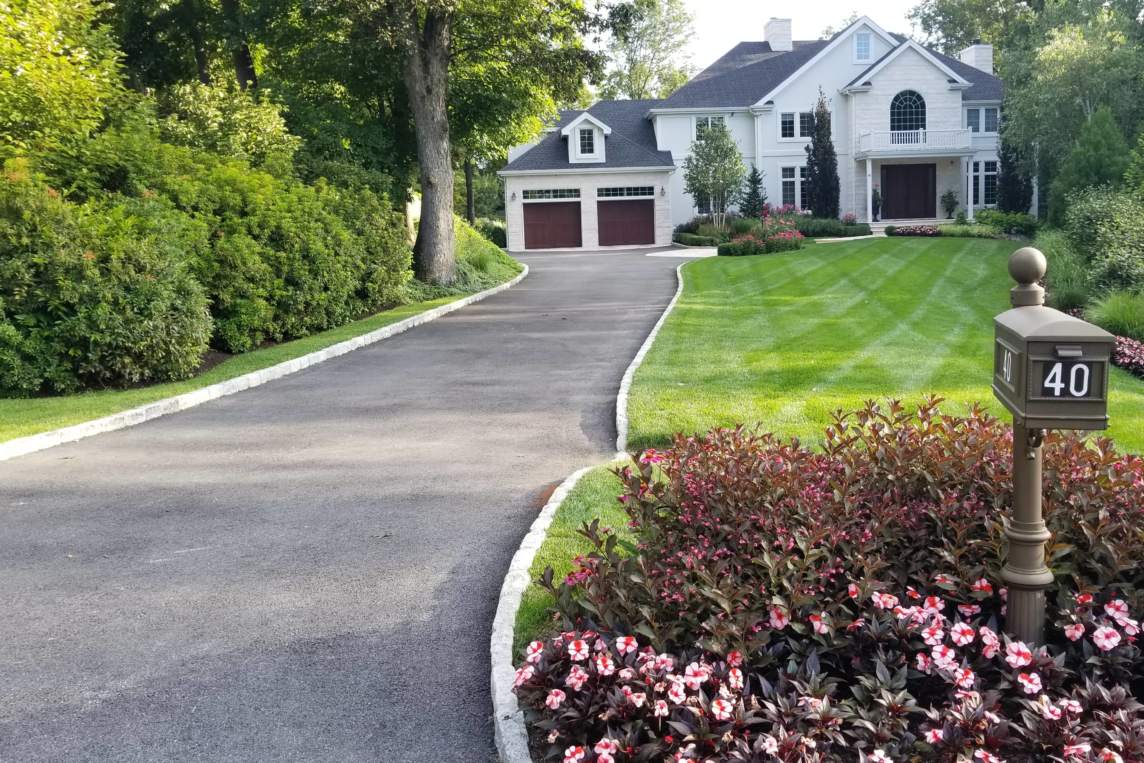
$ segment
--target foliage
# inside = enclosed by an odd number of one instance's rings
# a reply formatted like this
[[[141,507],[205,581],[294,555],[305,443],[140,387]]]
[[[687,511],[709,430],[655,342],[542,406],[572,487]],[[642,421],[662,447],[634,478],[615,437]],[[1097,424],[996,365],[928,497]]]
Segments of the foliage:
[[[939,226],[939,235],[943,237],[966,238],[998,238],[1002,237],[1001,231],[997,228],[987,224],[976,223],[974,224],[952,224]]]
[[[294,155],[301,143],[298,137],[289,133],[282,115],[282,107],[271,100],[265,91],[257,101],[249,91],[240,90],[237,85],[204,85],[200,83],[177,84],[160,93],[158,99],[161,139],[168,143],[204,149],[226,157],[243,160],[281,175],[292,171]]]
[[[994,227],[1005,233],[1031,237],[1035,235],[1039,226],[1037,218],[1032,215],[1022,212],[1007,212],[997,209],[981,209],[974,214],[977,222]]]
[[[1085,260],[1073,250],[1063,232],[1055,230],[1042,230],[1033,244],[1046,256],[1048,264],[1046,278],[1047,300],[1050,305],[1062,311],[1072,311],[1085,307],[1091,299],[1092,290]]]
[[[473,173],[472,187],[475,218],[482,218],[503,220],[505,216],[505,202],[503,182],[491,169],[478,168]],[[457,170],[454,186],[454,207],[459,210],[466,210],[466,188],[463,171]]]
[[[485,218],[478,219],[473,227],[483,236],[497,246],[503,248],[507,247],[507,235],[504,221]]]
[[[931,225],[888,225],[885,229],[886,236],[911,236],[936,237],[942,235],[941,226]]]
[[[673,240],[685,246],[714,247],[719,245],[723,241],[719,238],[699,235],[684,232],[673,235]]]
[[[806,147],[807,158],[806,165],[809,205],[815,217],[835,219],[839,216],[840,182],[838,175],[838,163],[831,131],[831,115],[828,102],[820,87],[818,100],[812,113],[812,126],[811,141]]]
[[[405,287],[405,299],[409,301],[422,301],[477,292],[504,283],[521,271],[521,265],[498,246],[461,218],[454,216],[457,265],[457,277],[449,286],[432,285],[411,280]]]
[[[1067,757],[1066,745],[1084,744],[1138,758],[1144,707],[1130,698],[1141,673],[1137,636],[1143,546],[1135,530],[1141,510],[1134,496],[1144,475],[1144,460],[1117,454],[1106,440],[1088,446],[1075,435],[1052,435],[1046,445],[1046,469],[1052,477],[1044,500],[1057,582],[1050,591],[1051,623],[1047,648],[1033,649],[1002,635],[1005,597],[999,574],[1003,544],[1001,510],[1011,499],[1009,427],[973,409],[965,418],[942,415],[933,399],[912,413],[895,404],[835,416],[821,454],[773,437],[735,429],[676,439],[670,451],[640,453],[637,468],[624,467],[622,503],[636,538],[624,543],[596,523],[582,529],[595,547],[564,580],[541,579],[553,592],[564,631],[554,639],[528,645],[516,689],[534,723],[539,748],[555,759],[570,746],[614,740],[623,755],[657,760],[678,753],[698,759],[766,755],[797,761],[810,749],[824,760],[844,758],[953,760],[1028,753]]]
[[[1090,282],[1096,291],[1133,290],[1144,288],[1144,214],[1144,200],[1132,195],[1105,189],[1090,189],[1080,193],[1070,206],[1065,222],[1065,228],[1069,245],[1087,262]]]
[[[1144,378],[1144,341],[1139,341],[1125,337],[1117,337],[1115,346],[1112,355],[1112,362],[1117,366],[1140,378]]]
[[[1002,139],[999,155],[999,175],[997,181],[997,202],[999,211],[1016,214],[1025,214],[1029,212],[1032,203],[1033,187],[1031,176],[1027,169],[1027,162],[1023,161],[1020,150],[1009,141]],[[1022,235],[1032,235],[1031,231]]]
[[[711,222],[701,222],[697,227],[695,232],[702,237],[718,238],[724,241],[727,237],[725,226],[717,225]]]
[[[683,162],[685,192],[695,198],[705,197],[710,200],[715,224],[721,226],[729,205],[734,204],[740,193],[746,171],[739,149],[725,125],[716,123],[702,131],[691,145],[690,152]]]
[[[1098,325],[1111,333],[1139,341],[1144,341],[1144,292],[1113,291],[1093,303],[1085,310],[1085,318]]]
[[[115,100],[120,90],[116,49],[107,28],[96,24],[97,5],[84,0],[10,0],[0,6],[0,119],[0,157],[26,151],[50,151],[88,135],[102,121],[105,108]]]
[[[18,396],[70,392],[87,387],[121,386],[189,377],[197,369],[212,327],[204,293],[185,265],[181,243],[200,234],[191,223],[158,200],[113,200],[77,205],[66,202],[58,192],[28,174],[23,164],[10,163],[0,183],[0,393]]]
[[[1062,164],[1051,189],[1049,216],[1051,221],[1058,225],[1063,223],[1067,209],[1073,198],[1078,192],[1091,187],[1119,185],[1128,166],[1129,150],[1122,133],[1115,123],[1110,108],[1100,108],[1095,112],[1082,129],[1076,143]]]
[[[963,48],[978,41],[982,41],[996,45],[1011,38],[1010,29],[1027,23],[1030,14],[1028,5],[1016,0],[922,0],[919,4],[910,10],[909,16],[926,34],[926,41],[946,54],[955,55]]]
[[[608,99],[639,99],[666,98],[688,80],[692,70],[685,51],[689,41],[694,35],[692,17],[683,0],[635,0],[616,7],[621,10],[613,29],[610,42],[610,65],[601,90],[601,97]]]
[[[801,249],[804,244],[804,236],[797,228],[797,219],[801,215],[792,207],[785,207],[774,209],[764,206],[764,216],[759,224],[748,232],[732,237],[731,241],[719,245],[717,253],[722,256],[739,256],[776,253]]]
[[[795,218],[796,227],[805,237],[816,238],[848,237],[870,235],[870,225],[852,221],[848,223],[832,218],[820,218],[801,215]]]
[[[942,208],[946,213],[948,219],[952,219],[953,215],[959,204],[958,194],[955,190],[949,189],[941,196],[940,201]]]
[[[732,235],[738,235],[758,231],[761,227],[762,221],[756,217],[735,217],[730,219],[729,224],[730,231]]]
[[[738,206],[740,214],[747,218],[759,218],[762,214],[764,206],[767,202],[767,195],[763,185],[765,173],[760,171],[756,165],[752,164],[751,169],[746,178],[745,190]]]

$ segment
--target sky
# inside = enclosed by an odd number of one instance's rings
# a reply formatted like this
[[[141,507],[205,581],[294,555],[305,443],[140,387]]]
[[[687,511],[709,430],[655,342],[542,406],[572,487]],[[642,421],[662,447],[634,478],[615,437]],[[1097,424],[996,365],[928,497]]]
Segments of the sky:
[[[793,38],[797,40],[818,39],[825,28],[831,26],[836,28],[853,13],[867,16],[887,31],[909,34],[912,28],[906,14],[919,0],[879,0],[873,3],[850,0],[789,0],[785,2],[765,2],[745,0],[684,0],[693,15],[695,34],[689,47],[692,64],[697,72],[710,64],[740,41],[762,41],[765,21],[771,17],[791,18]]]

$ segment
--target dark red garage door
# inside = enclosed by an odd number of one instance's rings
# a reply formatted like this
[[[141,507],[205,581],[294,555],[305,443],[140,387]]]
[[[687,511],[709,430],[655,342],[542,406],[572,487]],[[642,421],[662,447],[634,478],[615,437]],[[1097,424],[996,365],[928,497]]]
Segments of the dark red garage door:
[[[577,247],[582,246],[580,202],[558,202],[525,204],[523,208],[524,218],[525,249],[534,249]]]
[[[654,200],[621,200],[597,201],[597,207],[599,238],[599,245],[604,246],[651,244],[655,244],[654,221]]]

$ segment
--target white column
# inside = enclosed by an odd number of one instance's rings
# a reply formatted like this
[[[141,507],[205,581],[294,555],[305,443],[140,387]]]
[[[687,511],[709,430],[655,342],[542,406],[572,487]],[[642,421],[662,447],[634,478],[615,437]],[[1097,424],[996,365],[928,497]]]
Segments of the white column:
[[[966,200],[967,218],[970,222],[974,220],[974,208],[973,203],[974,183],[974,179],[972,171],[972,157],[967,157],[963,160],[966,171]]]
[[[866,193],[866,220],[868,224],[873,222],[872,182],[872,160],[868,158],[865,161]]]

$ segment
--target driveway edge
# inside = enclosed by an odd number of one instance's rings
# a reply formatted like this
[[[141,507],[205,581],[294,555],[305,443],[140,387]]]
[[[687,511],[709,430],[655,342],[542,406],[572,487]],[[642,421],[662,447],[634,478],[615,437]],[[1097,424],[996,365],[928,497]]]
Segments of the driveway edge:
[[[682,269],[686,263],[682,263],[676,269],[677,285],[676,292],[647,337],[623,375],[617,396],[616,419],[617,440],[616,449],[619,454],[626,454],[629,425],[628,408],[628,398],[635,373],[641,365],[667,318],[676,305],[683,291],[684,285]]]
[[[525,590],[531,582],[529,570],[558,508],[582,477],[594,467],[585,467],[569,475],[555,490],[534,521],[514,555],[502,585],[491,634],[491,684],[496,746],[501,763],[532,763],[524,717],[513,692],[514,669],[512,652],[516,618]]]
[[[96,435],[137,425],[170,414],[185,410],[218,398],[234,394],[289,375],[401,333],[499,293],[516,285],[528,275],[529,267],[522,263],[523,270],[509,281],[356,337],[275,365],[186,393],[161,400],[94,420],[0,443],[0,462]]]

